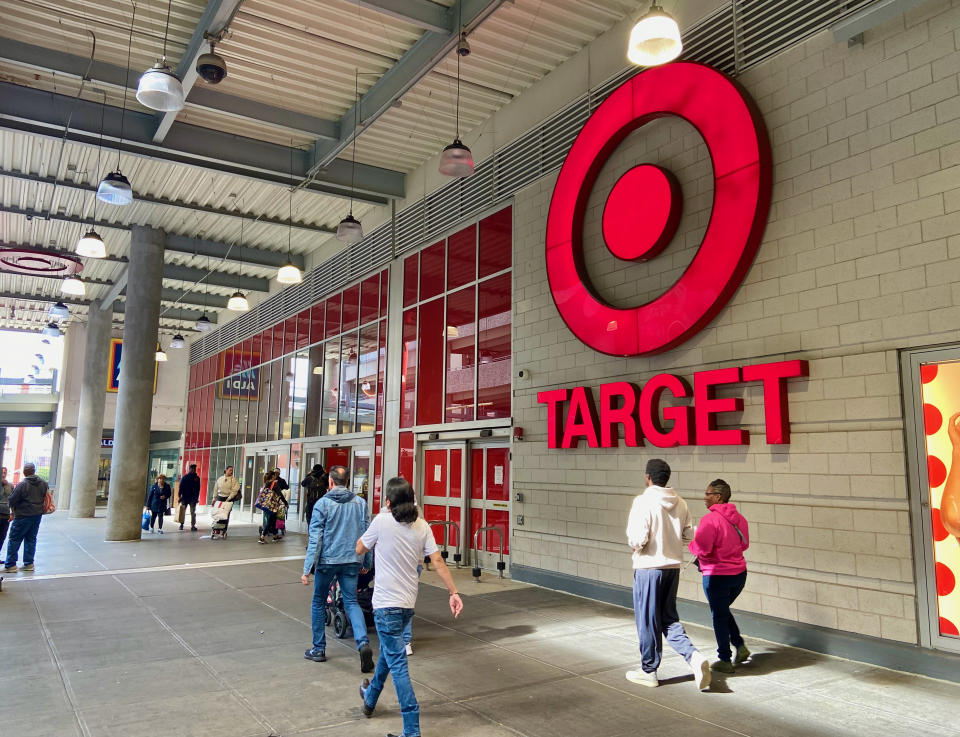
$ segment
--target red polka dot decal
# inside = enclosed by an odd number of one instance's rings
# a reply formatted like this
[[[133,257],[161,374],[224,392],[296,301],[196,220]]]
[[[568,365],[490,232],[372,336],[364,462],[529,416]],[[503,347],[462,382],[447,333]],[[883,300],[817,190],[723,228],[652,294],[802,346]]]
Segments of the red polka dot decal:
[[[956,578],[950,569],[942,563],[936,562],[936,577],[938,596],[947,596],[954,591],[956,583]]]
[[[930,455],[927,460],[928,462],[928,478],[930,487],[939,487],[945,482],[947,474],[947,470],[943,462],[935,456]]]
[[[924,448],[927,457],[928,495],[926,500],[930,506],[930,545],[933,559],[927,575],[928,587],[936,589],[938,629],[941,636],[960,637],[960,586],[956,585],[960,577],[960,524],[956,519],[960,505],[960,469],[952,469],[953,459],[960,451],[960,431],[949,426],[955,418],[960,429],[960,361],[945,361],[941,363],[921,365],[920,370]]]
[[[921,376],[921,382],[924,384],[928,384],[936,378],[939,368],[936,364],[922,365],[920,370]]]
[[[949,533],[944,526],[941,518],[941,514],[939,508],[933,508],[931,511],[933,536],[935,541],[940,542],[944,540],[948,537]]]

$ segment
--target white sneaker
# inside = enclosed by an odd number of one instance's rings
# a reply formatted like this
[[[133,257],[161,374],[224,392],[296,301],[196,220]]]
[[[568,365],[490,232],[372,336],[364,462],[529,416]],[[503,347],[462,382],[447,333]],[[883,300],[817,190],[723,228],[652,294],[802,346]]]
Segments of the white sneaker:
[[[411,644],[406,644],[405,648],[405,652],[407,656],[412,656],[413,652],[413,649]]]
[[[689,665],[695,677],[695,682],[699,691],[704,691],[709,688],[711,680],[711,673],[709,660],[696,650],[692,655],[689,661]]]
[[[656,671],[648,673],[644,671],[639,666],[634,670],[627,671],[625,675],[626,679],[636,684],[651,687],[658,687],[659,683]]]

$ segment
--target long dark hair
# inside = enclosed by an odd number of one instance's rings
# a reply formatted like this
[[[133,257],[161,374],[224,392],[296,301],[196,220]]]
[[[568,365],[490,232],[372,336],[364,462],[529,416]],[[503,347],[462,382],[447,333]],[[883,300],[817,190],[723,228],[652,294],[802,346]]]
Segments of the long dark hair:
[[[419,514],[418,509],[415,503],[414,490],[408,481],[402,477],[394,477],[388,481],[384,492],[386,500],[390,502],[390,511],[396,521],[402,523],[411,523],[417,521]]]

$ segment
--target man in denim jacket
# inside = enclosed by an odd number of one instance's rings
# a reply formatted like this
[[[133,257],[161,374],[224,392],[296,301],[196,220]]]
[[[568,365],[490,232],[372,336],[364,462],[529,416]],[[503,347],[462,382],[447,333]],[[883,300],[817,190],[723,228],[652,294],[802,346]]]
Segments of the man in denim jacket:
[[[333,466],[329,472],[329,491],[314,504],[309,529],[309,539],[301,582],[309,586],[311,572],[315,572],[312,613],[313,647],[304,654],[304,658],[318,662],[325,662],[325,611],[328,593],[334,579],[338,580],[346,613],[350,621],[360,656],[362,673],[372,672],[374,668],[373,656],[367,635],[365,618],[357,600],[357,580],[361,569],[367,570],[371,564],[367,556],[360,556],[355,551],[356,540],[366,531],[370,520],[366,502],[346,487],[349,479],[347,469],[342,466]]]

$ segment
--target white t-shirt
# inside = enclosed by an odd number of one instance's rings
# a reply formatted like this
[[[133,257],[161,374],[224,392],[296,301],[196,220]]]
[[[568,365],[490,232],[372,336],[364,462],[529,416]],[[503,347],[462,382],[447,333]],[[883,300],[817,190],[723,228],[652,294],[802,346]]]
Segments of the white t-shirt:
[[[393,607],[411,609],[415,607],[418,590],[418,578],[417,567],[422,564],[423,558],[437,552],[438,548],[430,526],[422,517],[411,523],[398,523],[388,511],[376,516],[361,538],[363,545],[375,551],[375,580],[372,604],[374,609]]]

